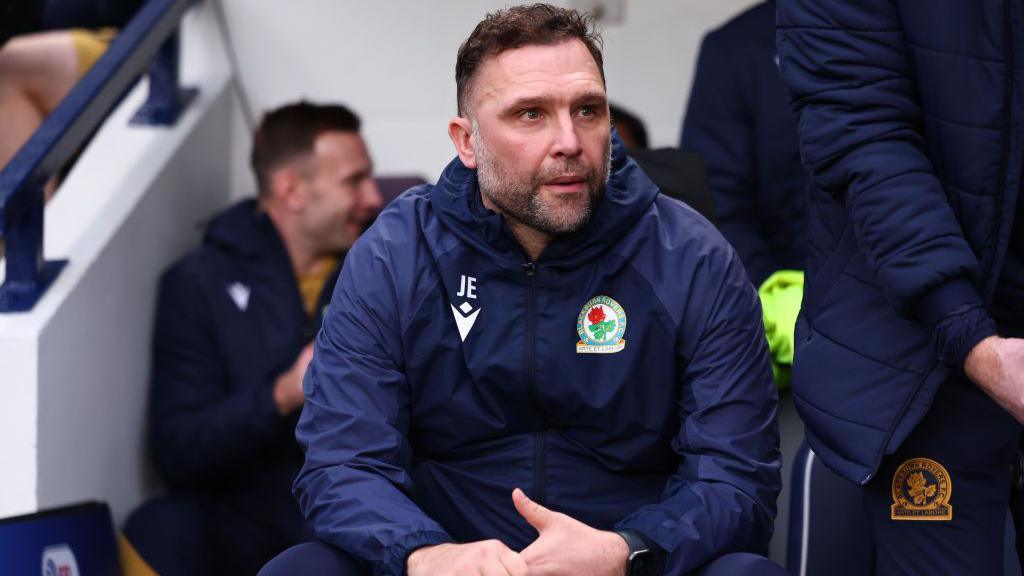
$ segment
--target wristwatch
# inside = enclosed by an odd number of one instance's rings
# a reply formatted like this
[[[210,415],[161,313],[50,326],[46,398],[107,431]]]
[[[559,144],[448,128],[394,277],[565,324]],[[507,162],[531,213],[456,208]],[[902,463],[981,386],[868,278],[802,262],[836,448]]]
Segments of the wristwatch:
[[[629,550],[629,554],[627,564],[626,576],[653,576],[653,562],[652,553],[643,539],[635,531],[629,530],[616,532],[626,541]]]

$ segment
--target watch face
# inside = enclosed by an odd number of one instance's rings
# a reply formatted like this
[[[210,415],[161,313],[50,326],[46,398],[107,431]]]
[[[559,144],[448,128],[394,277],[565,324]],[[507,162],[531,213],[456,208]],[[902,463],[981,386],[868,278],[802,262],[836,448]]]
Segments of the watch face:
[[[651,555],[648,550],[641,550],[631,554],[628,561],[628,576],[651,576],[652,572]]]

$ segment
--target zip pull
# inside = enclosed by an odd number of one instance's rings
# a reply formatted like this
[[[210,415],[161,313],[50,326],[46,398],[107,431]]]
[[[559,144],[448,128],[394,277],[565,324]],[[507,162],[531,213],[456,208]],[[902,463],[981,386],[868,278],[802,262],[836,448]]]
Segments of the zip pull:
[[[533,262],[527,262],[521,265],[528,277],[532,277],[535,276],[536,268]]]

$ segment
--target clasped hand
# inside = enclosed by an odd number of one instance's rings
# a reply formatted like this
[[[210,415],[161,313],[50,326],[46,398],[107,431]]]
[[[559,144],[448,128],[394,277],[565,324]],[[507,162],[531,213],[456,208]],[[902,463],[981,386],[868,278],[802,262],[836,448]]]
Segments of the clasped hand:
[[[444,544],[420,548],[409,556],[407,566],[409,576],[481,575],[486,576],[537,576],[558,575],[621,576],[625,575],[628,547],[622,537],[613,532],[597,530],[564,514],[554,512],[534,502],[518,488],[513,491],[513,501],[517,512],[540,533],[533,542],[518,554],[499,541],[492,540],[462,544]]]

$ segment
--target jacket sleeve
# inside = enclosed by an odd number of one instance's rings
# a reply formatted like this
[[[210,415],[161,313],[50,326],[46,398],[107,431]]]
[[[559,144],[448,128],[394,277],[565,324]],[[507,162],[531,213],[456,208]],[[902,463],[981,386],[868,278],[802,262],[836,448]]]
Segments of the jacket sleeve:
[[[371,252],[383,248],[364,237],[347,257],[304,382],[306,399],[296,434],[306,454],[305,464],[292,487],[300,507],[318,537],[371,564],[375,574],[404,574],[407,555],[418,547],[452,541],[450,536],[412,501],[411,447],[407,437],[410,414],[410,389],[404,374],[397,301],[385,255]]]
[[[212,325],[213,319],[198,279],[186,269],[179,267],[170,271],[161,282],[156,320],[150,406],[150,443],[155,462],[167,482],[178,487],[214,486],[239,474],[250,464],[257,462],[266,447],[276,442],[289,441],[287,419],[278,414],[272,398],[272,383],[267,383],[264,394],[253,394],[251,387],[244,387],[238,392],[230,392],[225,382],[227,375],[221,361]]]
[[[635,512],[615,525],[617,530],[634,530],[665,553],[665,575],[683,575],[726,553],[742,551],[765,553],[771,535],[777,496],[781,488],[779,438],[776,416],[778,402],[763,329],[758,298],[733,250],[724,246],[708,255],[688,291],[691,296],[683,309],[679,351],[684,367],[681,384],[680,429],[671,445],[681,462],[663,491],[660,501]]]
[[[737,251],[754,285],[759,285],[780,267],[763,235],[758,215],[753,145],[754,141],[752,112],[743,100],[748,89],[739,82],[740,69],[713,32],[703,39],[682,133],[681,148],[700,154],[706,162],[719,229]]]
[[[802,157],[815,189],[841,198],[849,213],[855,237],[887,298],[896,311],[907,317],[915,317],[934,328],[939,358],[962,358],[984,332],[994,331],[994,324],[984,322],[983,304],[974,283],[979,273],[979,263],[968,245],[926,151],[922,120],[897,4],[891,0],[779,0],[777,14],[780,67],[798,123]]]

